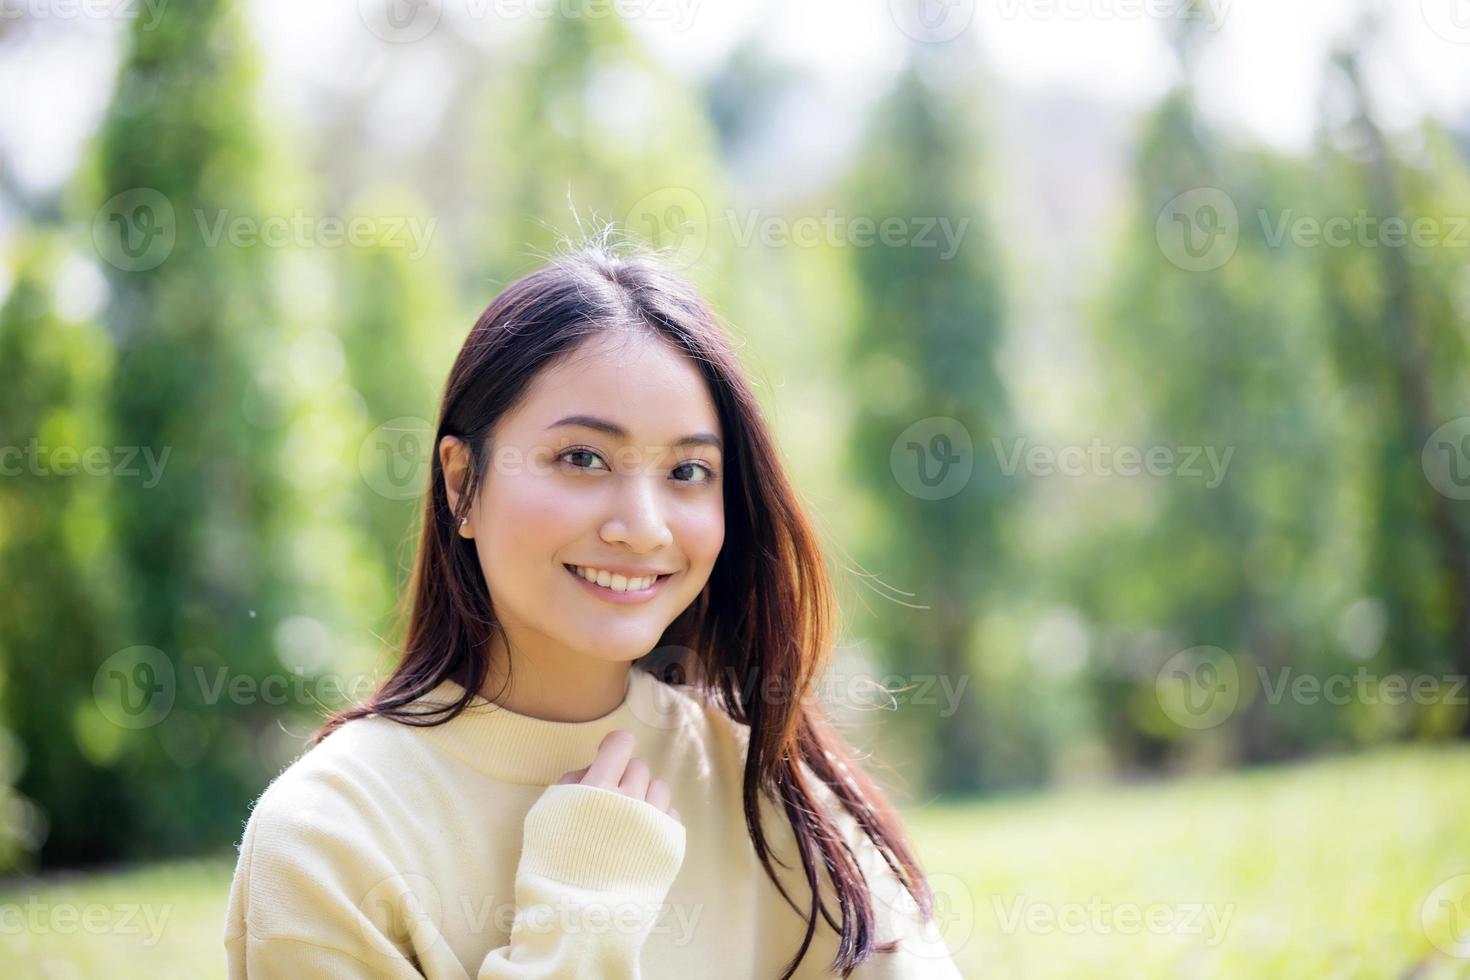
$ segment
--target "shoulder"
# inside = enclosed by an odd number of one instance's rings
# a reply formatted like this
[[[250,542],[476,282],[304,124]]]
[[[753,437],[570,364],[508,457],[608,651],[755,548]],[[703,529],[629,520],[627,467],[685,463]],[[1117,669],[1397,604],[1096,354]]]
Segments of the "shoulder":
[[[314,746],[308,748],[277,774],[259,795],[251,810],[251,820],[311,816],[326,820],[348,819],[370,799],[379,798],[391,775],[404,771],[404,765],[423,751],[408,727],[380,717],[354,718]]]
[[[350,720],[317,744],[310,747],[276,775],[252,803],[237,848],[245,874],[289,874],[308,868],[316,875],[335,878],[359,869],[379,876],[406,859],[410,843],[402,828],[415,826],[436,766],[419,729],[377,716]]]
[[[742,771],[747,754],[750,735],[749,726],[737,721],[724,709],[713,692],[693,684],[673,684],[650,676],[647,681],[654,689],[653,702],[656,706],[650,717],[642,720],[673,737],[666,740],[685,746],[708,766],[715,768],[717,774]]]
[[[394,768],[413,758],[414,734],[386,718],[353,719],[308,750],[278,774],[253,803],[240,840],[230,903],[233,929],[260,938],[304,938],[336,948],[354,949],[364,936],[363,926],[370,921],[368,900],[394,883],[400,860],[393,824],[403,818],[391,777]]]

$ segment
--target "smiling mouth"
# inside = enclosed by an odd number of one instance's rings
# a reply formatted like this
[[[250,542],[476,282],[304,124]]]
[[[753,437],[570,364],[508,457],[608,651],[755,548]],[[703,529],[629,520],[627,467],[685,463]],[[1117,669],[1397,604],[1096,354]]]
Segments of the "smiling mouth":
[[[658,591],[666,580],[670,578],[670,574],[657,575],[652,583],[641,589],[627,589],[617,590],[610,587],[601,585],[589,579],[578,571],[575,566],[564,563],[563,566],[570,574],[584,585],[595,590],[600,594],[610,597],[626,597],[630,598],[649,597]]]

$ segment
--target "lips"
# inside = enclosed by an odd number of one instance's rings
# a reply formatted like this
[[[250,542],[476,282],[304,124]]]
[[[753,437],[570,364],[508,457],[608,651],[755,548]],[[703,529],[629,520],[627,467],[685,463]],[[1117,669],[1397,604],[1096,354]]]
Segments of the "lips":
[[[606,601],[618,604],[635,604],[647,601],[655,596],[671,576],[667,574],[657,576],[652,584],[643,589],[630,591],[618,591],[591,581],[577,571],[575,566],[564,564],[563,566],[572,577],[591,594]]]

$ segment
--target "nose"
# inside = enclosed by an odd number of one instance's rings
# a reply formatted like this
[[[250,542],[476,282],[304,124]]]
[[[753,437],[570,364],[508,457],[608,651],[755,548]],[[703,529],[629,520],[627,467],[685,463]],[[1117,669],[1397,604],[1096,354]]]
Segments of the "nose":
[[[672,531],[664,517],[661,496],[663,481],[655,472],[635,472],[619,476],[619,487],[615,495],[614,514],[602,525],[601,536],[609,543],[624,543],[635,553],[644,553],[672,544],[673,538]]]

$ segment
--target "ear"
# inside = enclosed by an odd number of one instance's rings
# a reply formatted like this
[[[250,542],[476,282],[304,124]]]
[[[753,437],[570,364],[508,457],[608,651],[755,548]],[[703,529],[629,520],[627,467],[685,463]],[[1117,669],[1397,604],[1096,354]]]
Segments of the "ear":
[[[446,435],[439,441],[438,450],[445,486],[447,499],[452,513],[458,513],[460,504],[460,489],[464,484],[469,464],[467,448],[461,439],[451,435]],[[456,519],[458,523],[457,532],[462,538],[473,538],[473,528],[469,522]]]

